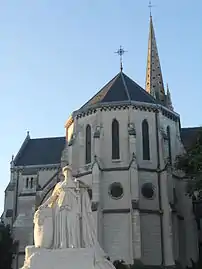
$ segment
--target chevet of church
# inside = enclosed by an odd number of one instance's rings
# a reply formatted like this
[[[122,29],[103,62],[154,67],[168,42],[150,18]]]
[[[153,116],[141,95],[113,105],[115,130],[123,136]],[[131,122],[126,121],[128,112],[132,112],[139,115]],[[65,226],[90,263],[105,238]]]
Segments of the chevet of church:
[[[171,96],[168,86],[165,91],[152,18],[150,17],[148,50],[146,74],[146,85],[144,89],[131,78],[124,73],[122,62],[120,72],[79,109],[73,112],[65,123],[66,137],[40,138],[34,138],[28,133],[16,156],[12,158],[10,170],[10,181],[5,191],[5,205],[2,217],[5,223],[11,225],[14,238],[19,244],[13,262],[13,268],[35,269],[68,268],[74,269],[79,268],[114,269],[113,262],[117,260],[122,260],[127,264],[131,265],[139,261],[146,266],[173,267],[178,261],[184,268],[191,265],[191,261],[197,262],[199,254],[198,231],[192,205],[192,201],[185,193],[185,181],[182,174],[174,168],[174,164],[176,156],[183,153],[197,134],[199,128],[182,128],[180,124],[180,115],[176,113],[172,103]],[[117,52],[121,57],[125,50],[121,47]]]

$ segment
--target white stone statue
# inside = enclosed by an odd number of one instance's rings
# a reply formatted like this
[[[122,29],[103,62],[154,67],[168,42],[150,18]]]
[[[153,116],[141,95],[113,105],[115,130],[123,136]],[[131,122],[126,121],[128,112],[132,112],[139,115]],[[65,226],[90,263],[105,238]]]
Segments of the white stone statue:
[[[51,196],[39,207],[34,216],[34,222],[35,226],[34,231],[34,235],[35,247],[50,248],[56,249],[90,247],[92,247],[96,242],[96,234],[93,216],[91,209],[91,205],[88,193],[87,188],[84,184],[77,181],[72,177],[72,171],[70,166],[66,166],[63,171],[65,177],[64,181],[57,183]]]
[[[25,250],[25,261],[22,269],[66,269],[68,264],[68,268],[75,269],[81,268],[86,269],[115,269],[113,265],[106,257],[106,255],[97,241],[96,230],[92,213],[90,199],[88,193],[88,187],[83,183],[72,178],[72,170],[70,166],[63,167],[63,172],[65,177],[64,181],[57,183],[51,196],[39,207],[34,216],[34,234],[35,246],[27,246]]]

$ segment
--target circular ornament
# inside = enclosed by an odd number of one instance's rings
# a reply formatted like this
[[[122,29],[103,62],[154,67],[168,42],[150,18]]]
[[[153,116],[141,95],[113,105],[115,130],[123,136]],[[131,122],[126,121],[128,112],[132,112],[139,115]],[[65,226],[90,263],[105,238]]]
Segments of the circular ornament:
[[[115,182],[111,184],[109,188],[109,192],[110,196],[114,199],[119,199],[123,197],[123,188],[121,184],[117,182]]]

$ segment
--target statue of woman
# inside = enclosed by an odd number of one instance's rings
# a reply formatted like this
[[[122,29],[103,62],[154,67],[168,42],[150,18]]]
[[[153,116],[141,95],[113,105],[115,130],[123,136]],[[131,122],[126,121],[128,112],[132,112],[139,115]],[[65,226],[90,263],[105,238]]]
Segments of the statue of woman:
[[[34,217],[35,229],[35,246],[49,248],[60,248],[69,248],[92,247],[96,242],[96,235],[94,221],[91,209],[91,205],[86,186],[82,182],[78,193],[77,182],[72,177],[72,171],[70,166],[66,166],[63,171],[65,177],[64,181],[57,183],[52,194],[39,208],[36,212]],[[47,243],[44,244],[37,243],[39,236],[41,230],[41,236],[46,238],[46,232],[49,240],[40,240]],[[47,220],[47,224],[43,220]],[[40,224],[42,228],[39,230]],[[52,231],[52,239],[51,236],[51,229]],[[44,227],[45,223],[47,228]],[[46,215],[49,215],[48,219]]]

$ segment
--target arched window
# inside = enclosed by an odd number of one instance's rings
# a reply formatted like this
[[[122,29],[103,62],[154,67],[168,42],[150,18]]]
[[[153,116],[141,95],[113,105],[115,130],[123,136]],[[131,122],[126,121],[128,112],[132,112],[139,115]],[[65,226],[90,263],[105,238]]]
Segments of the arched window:
[[[147,119],[143,120],[142,125],[142,139],[143,155],[143,160],[150,160],[150,150],[149,133],[149,126],[147,120],[145,120]]]
[[[30,187],[29,186],[29,178],[27,176],[26,181],[26,188]]]
[[[32,190],[33,186],[33,176],[30,181],[30,187]]]
[[[112,123],[112,159],[120,159],[120,155],[119,142],[119,124],[117,120],[115,118]]]
[[[86,164],[91,163],[91,129],[90,125],[87,125],[86,128],[86,150],[85,148],[86,152],[85,161]]]
[[[168,145],[168,159],[170,164],[172,164],[172,160],[171,145],[171,137],[170,130],[170,126],[167,126],[167,131]]]

